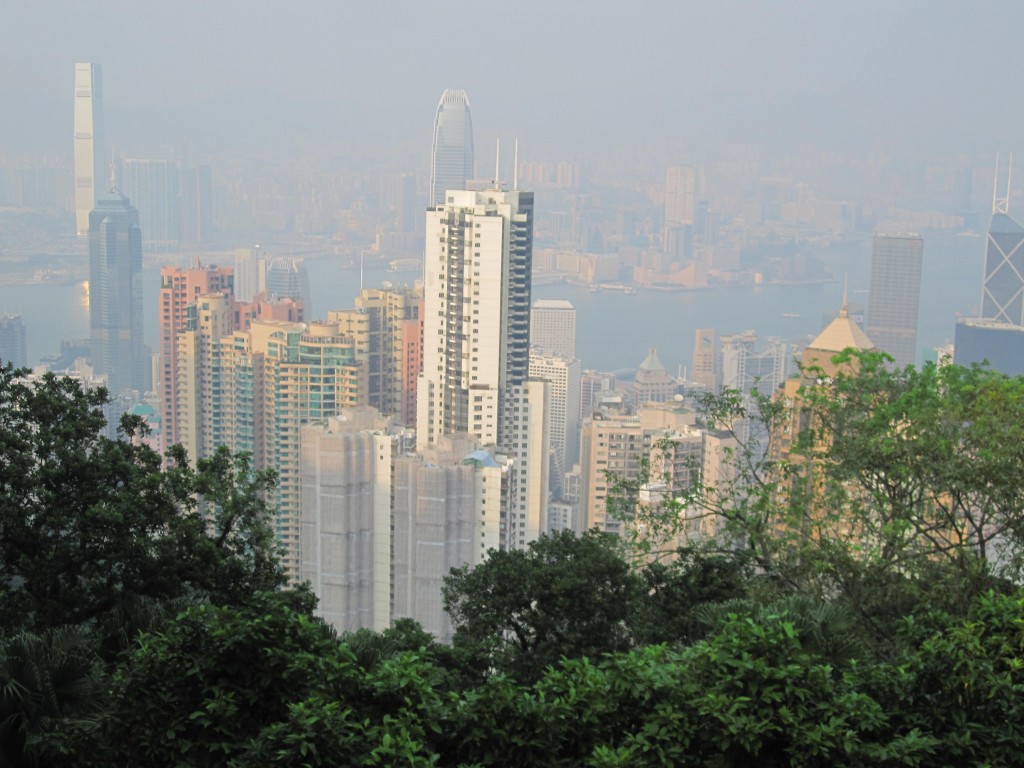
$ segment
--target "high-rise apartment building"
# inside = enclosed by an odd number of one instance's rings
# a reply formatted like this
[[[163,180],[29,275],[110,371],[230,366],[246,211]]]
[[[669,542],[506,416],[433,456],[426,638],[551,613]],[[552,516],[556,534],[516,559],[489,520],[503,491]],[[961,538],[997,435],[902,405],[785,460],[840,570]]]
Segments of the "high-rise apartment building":
[[[533,193],[492,190],[480,192],[452,190],[451,202],[431,208],[427,213],[424,294],[423,373],[419,381],[417,440],[420,448],[432,445],[440,436],[453,433],[470,433],[486,444],[500,444],[507,439],[512,415],[506,409],[510,388],[524,385],[528,377],[533,207]]]
[[[147,253],[172,252],[178,248],[181,228],[180,213],[180,177],[178,163],[172,159],[152,158],[125,158],[122,163],[120,186],[139,211],[139,219],[143,234],[143,248]]]
[[[468,97],[464,91],[449,89],[442,94],[436,112],[433,136],[429,205],[445,204],[445,190],[465,190],[467,181],[474,176],[474,148],[472,122]]]
[[[196,267],[190,268],[162,267],[160,273],[161,278],[158,323],[160,331],[160,346],[158,354],[158,380],[154,382],[154,389],[161,394],[161,413],[162,431],[168,446],[181,442],[178,424],[178,410],[177,349],[179,334],[187,328],[189,318],[188,309],[194,305],[200,296],[215,293],[224,293],[231,297],[233,285],[233,272],[231,267]],[[232,326],[224,332],[225,336],[236,328]],[[229,297],[227,309],[231,310]]]
[[[210,334],[208,357],[202,341],[179,344],[179,361],[185,366],[182,349],[193,347],[201,352],[201,360],[208,360],[209,370],[195,377],[200,387],[209,387],[209,398],[201,392],[189,402],[183,397],[184,388],[179,389],[180,424],[200,424],[199,430],[209,429],[209,445],[226,445],[234,450],[251,453],[255,468],[272,468],[278,476],[271,503],[276,510],[275,530],[285,549],[283,562],[290,576],[297,576],[300,556],[299,523],[301,504],[300,457],[300,427],[336,415],[343,408],[365,405],[366,375],[351,338],[341,333],[337,324],[315,322],[308,324],[255,318],[247,330],[238,330],[226,336],[218,335],[224,324],[215,322],[212,301],[208,323],[202,303],[198,307],[195,330]],[[193,401],[204,407],[207,402],[211,405],[206,413],[194,414],[182,406]]]
[[[444,440],[421,456],[408,452],[407,432],[394,429],[371,408],[352,408],[323,424],[306,426],[302,431],[302,562],[299,575],[310,584],[319,601],[318,613],[341,632],[364,628],[385,629],[392,618],[411,617],[442,641],[451,638],[452,626],[442,607],[443,580],[453,567],[482,563],[490,549],[499,547],[499,528],[512,491],[512,459],[492,450],[484,450],[468,437]]]
[[[533,303],[531,310],[530,335],[531,346],[539,350],[541,354],[561,357],[567,360],[575,359],[576,321],[576,310],[570,301],[555,299],[539,299]]]
[[[595,527],[612,533],[621,533],[624,520],[609,514],[608,504],[614,478],[632,482],[640,478],[645,467],[650,471],[650,483],[664,484],[661,492],[673,496],[687,487],[699,467],[703,440],[701,431],[695,427],[695,412],[667,403],[649,405],[634,413],[598,409],[583,425],[581,437],[581,503],[577,526],[579,533]]]
[[[900,368],[916,361],[917,330],[923,251],[923,240],[918,234],[876,234],[873,240],[869,296],[866,333],[879,349],[891,355]]]
[[[127,390],[147,391],[150,363],[143,343],[142,238],[137,212],[127,197],[114,190],[99,196],[89,218],[90,279],[89,284],[91,351],[95,373],[106,377],[108,389],[115,395]]]
[[[548,383],[529,380],[529,352],[533,214],[533,193],[493,189],[485,191],[448,190],[449,201],[428,209],[424,273],[423,372],[419,379],[417,402],[417,450],[429,448],[445,435],[466,433],[483,443],[511,450],[516,458],[517,505],[505,522],[507,541],[518,547],[543,527],[547,493],[547,436],[544,412],[550,392]]]
[[[164,419],[173,418],[174,433],[168,436],[167,446],[181,443],[192,461],[210,456],[225,439],[222,428],[224,413],[216,379],[219,373],[217,342],[222,338],[228,336],[236,329],[233,302],[228,284],[227,290],[208,293],[195,297],[187,306],[183,325],[174,335],[172,350],[174,365],[173,388],[164,383]],[[168,396],[174,397],[172,402],[167,401]]]
[[[417,382],[422,360],[421,346],[423,291],[421,286],[362,290],[355,301],[356,309],[328,312],[328,321],[339,323],[339,328],[354,339],[359,357],[365,361],[367,372],[367,402],[383,415],[402,425],[411,426],[415,424]]]
[[[89,215],[96,206],[97,195],[107,188],[108,177],[104,141],[102,83],[100,64],[76,63],[75,69],[74,116],[74,139],[75,197],[76,231],[79,236],[88,235],[90,227]]]

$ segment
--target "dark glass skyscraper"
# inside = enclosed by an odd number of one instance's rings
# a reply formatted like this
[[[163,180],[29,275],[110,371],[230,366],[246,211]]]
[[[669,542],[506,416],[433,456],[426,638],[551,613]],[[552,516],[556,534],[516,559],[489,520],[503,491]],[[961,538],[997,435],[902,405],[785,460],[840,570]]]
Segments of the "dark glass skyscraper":
[[[90,288],[90,315],[92,359],[95,372],[106,376],[108,389],[114,396],[125,390],[146,391],[149,366],[143,343],[142,266],[142,238],[137,211],[126,196],[114,189],[99,196],[89,218]]]
[[[1006,213],[997,212],[993,215],[988,233],[982,294],[981,317],[987,319],[1024,327],[1024,228]]]
[[[465,190],[467,181],[474,176],[474,151],[472,122],[468,97],[464,91],[449,89],[443,93],[438,105],[434,124],[429,205],[445,204],[444,194],[446,190]]]

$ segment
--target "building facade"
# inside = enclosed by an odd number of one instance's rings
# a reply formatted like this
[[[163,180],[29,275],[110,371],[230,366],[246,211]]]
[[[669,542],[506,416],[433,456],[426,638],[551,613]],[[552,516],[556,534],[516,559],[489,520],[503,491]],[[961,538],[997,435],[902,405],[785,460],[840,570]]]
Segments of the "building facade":
[[[1024,327],[1024,228],[1006,213],[995,212],[992,218],[987,237],[980,318]]]
[[[448,434],[469,434],[482,443],[511,451],[517,461],[515,504],[504,524],[505,543],[517,546],[544,529],[548,476],[548,451],[545,409],[548,404],[550,388],[547,382],[529,380],[529,354],[533,213],[533,193],[494,189],[483,191],[449,190],[448,202],[428,209],[424,268],[423,371],[418,380],[417,405],[417,450],[423,452]]]
[[[580,407],[579,403],[581,387],[581,365],[578,360],[542,354],[535,350],[530,355],[530,378],[547,380],[550,384],[550,409],[548,418],[552,459],[552,469],[551,486],[556,496],[561,496],[562,478],[579,460]]]
[[[177,349],[179,334],[186,329],[189,317],[188,310],[203,295],[215,293],[226,293],[230,298],[233,287],[233,270],[229,267],[201,267],[197,265],[193,268],[161,267],[158,323],[160,331],[160,345],[157,365],[158,379],[154,383],[154,389],[160,393],[162,406],[161,412],[163,433],[168,446],[181,441],[178,426],[178,408]],[[230,333],[235,327],[229,327],[224,333]]]
[[[873,240],[866,334],[880,349],[892,356],[897,366],[903,367],[916,361],[918,315],[923,254],[923,239],[917,234],[894,235],[876,234]]]
[[[355,341],[359,356],[366,362],[368,381],[367,402],[382,414],[405,426],[415,426],[417,381],[422,361],[421,345],[423,293],[422,286],[362,290],[356,300],[354,309],[329,312],[327,320],[338,323],[343,332],[350,334]]]
[[[575,360],[576,320],[576,311],[572,303],[566,300],[550,299],[541,299],[534,302],[531,309],[530,340],[531,346],[539,350],[542,355],[560,357],[566,360]]]
[[[89,217],[96,204],[97,194],[107,188],[108,176],[104,140],[102,81],[100,64],[76,62],[75,69],[74,113],[74,132],[73,151],[74,155],[76,232],[80,236],[88,235],[90,227]]]

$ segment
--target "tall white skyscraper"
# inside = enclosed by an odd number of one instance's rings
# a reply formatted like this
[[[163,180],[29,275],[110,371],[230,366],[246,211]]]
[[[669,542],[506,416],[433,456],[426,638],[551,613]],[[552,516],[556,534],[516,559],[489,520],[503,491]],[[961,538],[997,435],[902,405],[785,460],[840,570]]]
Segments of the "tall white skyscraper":
[[[465,190],[467,181],[474,175],[474,151],[472,122],[468,97],[464,91],[449,89],[442,94],[438,105],[434,124],[429,205],[445,204],[445,190]]]
[[[448,202],[431,207],[427,213],[424,277],[423,370],[418,383],[417,412],[417,450],[422,451],[435,445],[444,435],[466,433],[485,444],[509,448],[516,457],[516,476],[521,492],[516,496],[518,507],[509,511],[503,544],[512,547],[523,545],[546,525],[548,431],[544,414],[550,395],[549,383],[529,380],[529,351],[533,213],[533,192],[499,190],[469,191],[448,189]]]
[[[923,253],[923,239],[917,234],[890,235],[876,234],[873,240],[866,333],[879,349],[891,355],[899,368],[914,363],[916,358],[918,314]]]
[[[89,215],[95,207],[97,195],[107,189],[107,179],[103,124],[102,89],[100,64],[75,63],[74,121],[74,154],[76,233],[81,237],[89,234]]]

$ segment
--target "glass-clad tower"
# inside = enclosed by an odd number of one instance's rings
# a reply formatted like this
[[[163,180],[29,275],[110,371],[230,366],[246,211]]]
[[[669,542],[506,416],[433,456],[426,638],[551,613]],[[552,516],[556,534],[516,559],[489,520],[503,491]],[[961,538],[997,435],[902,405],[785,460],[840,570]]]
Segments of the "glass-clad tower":
[[[95,208],[89,215],[90,293],[90,315],[92,356],[95,372],[106,376],[109,391],[116,395],[125,390],[146,391],[150,362],[143,347],[142,236],[138,221],[138,213],[126,196],[113,189],[97,199]]]
[[[429,205],[445,204],[444,194],[446,190],[465,190],[467,181],[473,177],[474,167],[474,150],[472,124],[469,101],[465,91],[449,89],[443,93],[438,105],[434,124]]]
[[[995,212],[988,233],[983,284],[981,318],[1024,327],[1024,228],[1004,212]]]

